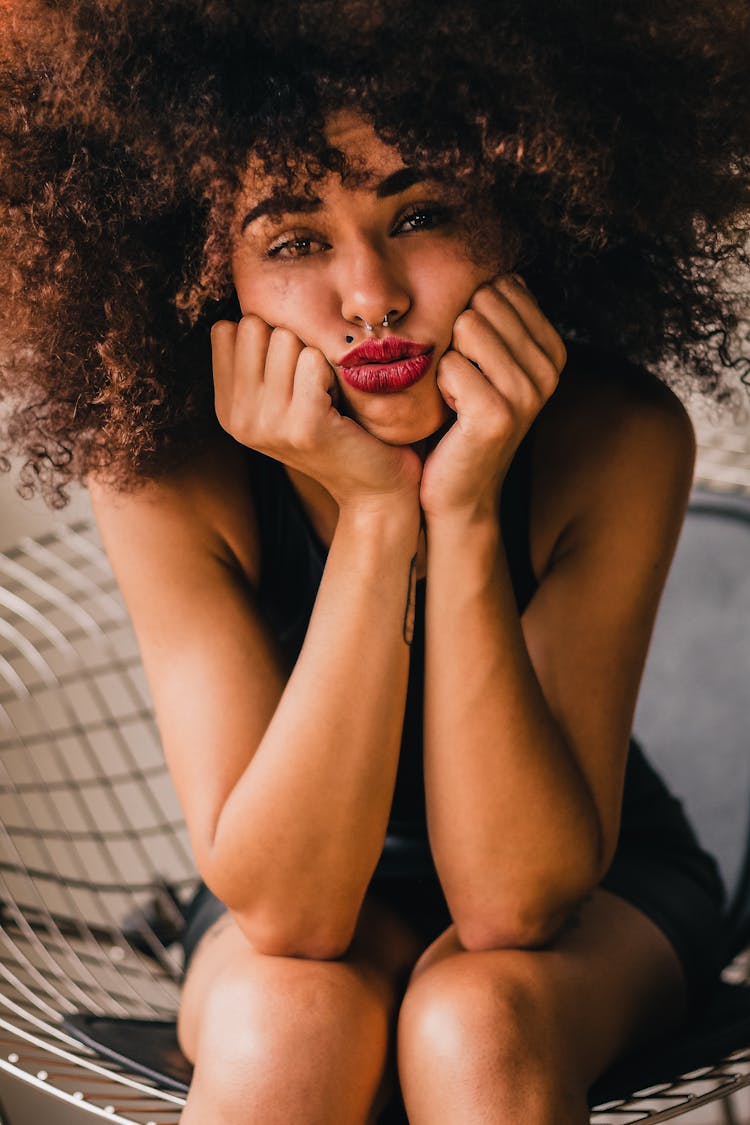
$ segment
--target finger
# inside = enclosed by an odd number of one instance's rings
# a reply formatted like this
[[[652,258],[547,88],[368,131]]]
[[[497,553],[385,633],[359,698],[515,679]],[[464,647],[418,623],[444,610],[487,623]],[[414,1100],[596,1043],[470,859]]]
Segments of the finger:
[[[441,394],[450,408],[462,422],[468,421],[484,429],[492,419],[504,423],[509,409],[507,401],[499,394],[480,371],[464,356],[450,348],[440,359],[437,370],[437,384]]]
[[[263,379],[266,394],[272,398],[279,407],[286,407],[291,403],[296,366],[304,345],[297,335],[287,328],[275,328],[271,334],[266,355]]]
[[[522,410],[539,410],[541,393],[537,385],[520,364],[501,335],[486,318],[475,309],[469,308],[459,315],[455,323],[453,334],[454,348],[469,360],[478,365],[484,377],[500,395]]]
[[[321,351],[315,347],[306,346],[300,353],[295,370],[292,397],[292,408],[300,418],[320,417],[321,412],[330,409],[336,386],[336,381],[333,369]]]
[[[263,380],[266,356],[272,332],[271,327],[261,318],[249,313],[241,319],[238,325],[235,344],[234,377],[237,391],[252,390],[257,393]]]
[[[560,371],[551,357],[544,349],[540,341],[534,333],[538,330],[525,319],[525,310],[515,306],[504,288],[501,292],[495,285],[486,285],[477,290],[470,303],[470,308],[480,312],[495,329],[517,363],[526,373],[545,398],[554,390]],[[550,331],[555,333],[550,324]]]
[[[493,281],[493,287],[502,294],[513,307],[539,346],[554,364],[558,377],[565,365],[567,358],[567,351],[562,338],[542,311],[535,297],[523,280],[516,275],[503,275]]]
[[[215,411],[218,419],[224,429],[229,425],[233,396],[235,343],[238,326],[233,322],[222,320],[212,325],[210,336],[211,340]]]

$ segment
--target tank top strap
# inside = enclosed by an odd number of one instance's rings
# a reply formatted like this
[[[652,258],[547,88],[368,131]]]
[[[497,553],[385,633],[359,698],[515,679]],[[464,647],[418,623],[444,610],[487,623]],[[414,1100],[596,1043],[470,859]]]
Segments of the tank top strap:
[[[249,450],[249,470],[261,548],[261,570],[257,601],[290,658],[294,660],[302,643],[324,568],[327,553],[314,530],[283,464],[254,450]],[[529,541],[531,486],[531,458],[532,428],[517,450],[502,489],[500,518],[502,535],[519,612],[523,612],[538,586],[532,567]]]
[[[253,450],[248,450],[250,481],[257,521],[261,556],[257,603],[270,625],[290,663],[294,663],[302,645],[325,564],[326,552],[310,524],[301,502],[281,462]]]
[[[500,515],[501,529],[513,587],[519,614],[524,612],[538,586],[531,559],[530,524],[532,452],[534,436],[533,425],[519,446],[508,472],[502,489]]]

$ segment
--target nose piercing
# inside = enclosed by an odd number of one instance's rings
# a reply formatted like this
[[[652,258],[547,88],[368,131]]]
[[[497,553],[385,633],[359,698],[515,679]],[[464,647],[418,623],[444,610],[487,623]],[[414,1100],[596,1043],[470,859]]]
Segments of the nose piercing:
[[[372,325],[362,318],[361,319],[367,332],[373,332],[376,326]],[[381,322],[382,327],[386,328],[390,327],[390,323],[389,314],[387,313]],[[351,335],[346,335],[345,339],[347,343],[352,343],[355,338]]]
[[[381,322],[383,327],[390,327],[389,314],[386,314]],[[365,319],[363,322],[367,331],[373,331],[375,326],[371,325]]]

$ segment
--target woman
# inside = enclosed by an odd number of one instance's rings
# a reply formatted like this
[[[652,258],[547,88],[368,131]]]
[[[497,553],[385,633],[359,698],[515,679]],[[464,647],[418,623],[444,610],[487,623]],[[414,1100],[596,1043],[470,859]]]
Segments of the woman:
[[[132,7],[121,0],[7,13],[5,136],[15,147],[3,173],[8,302],[3,312],[5,382],[19,399],[7,435],[27,456],[21,479],[59,499],[66,480],[87,478],[100,529],[138,633],[167,756],[204,882],[189,910],[179,1041],[196,1068],[183,1122],[372,1122],[400,1088],[410,1122],[585,1123],[588,1085],[623,1053],[677,1026],[703,999],[720,962],[722,892],[715,866],[629,733],[649,636],[690,489],[695,441],[683,407],[648,368],[675,368],[722,394],[718,357],[731,362],[732,292],[718,287],[720,266],[742,264],[749,120],[737,105],[749,18],[736,3],[693,5],[691,23],[673,1],[641,13],[539,4],[499,12],[496,5],[275,5],[272,12],[188,1]]]

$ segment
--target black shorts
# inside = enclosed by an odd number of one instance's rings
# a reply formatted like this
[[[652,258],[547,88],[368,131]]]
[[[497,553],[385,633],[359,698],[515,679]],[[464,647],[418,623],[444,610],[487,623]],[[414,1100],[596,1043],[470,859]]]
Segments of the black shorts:
[[[724,963],[724,890],[714,859],[701,848],[680,804],[670,793],[635,744],[628,763],[620,838],[614,860],[600,886],[635,906],[661,930],[672,945],[683,967],[691,1011],[700,1010]],[[373,896],[390,905],[428,944],[451,924],[452,919],[425,839],[412,848],[385,850],[368,888]],[[189,908],[183,940],[186,966],[205,931],[226,909],[202,884]]]
[[[720,897],[705,884],[704,873],[690,868],[683,855],[680,863],[657,862],[645,856],[623,854],[617,857],[601,886],[629,902],[654,922],[670,941],[681,962],[687,983],[689,1005],[693,1012],[701,1007],[717,977],[721,967],[723,920]],[[394,909],[420,936],[427,945],[451,924],[452,919],[437,876],[434,871],[404,877],[374,874],[369,889],[371,895]],[[199,942],[210,927],[227,909],[202,883],[190,905],[182,940],[185,970]],[[702,860],[696,856],[696,868],[702,867]]]

